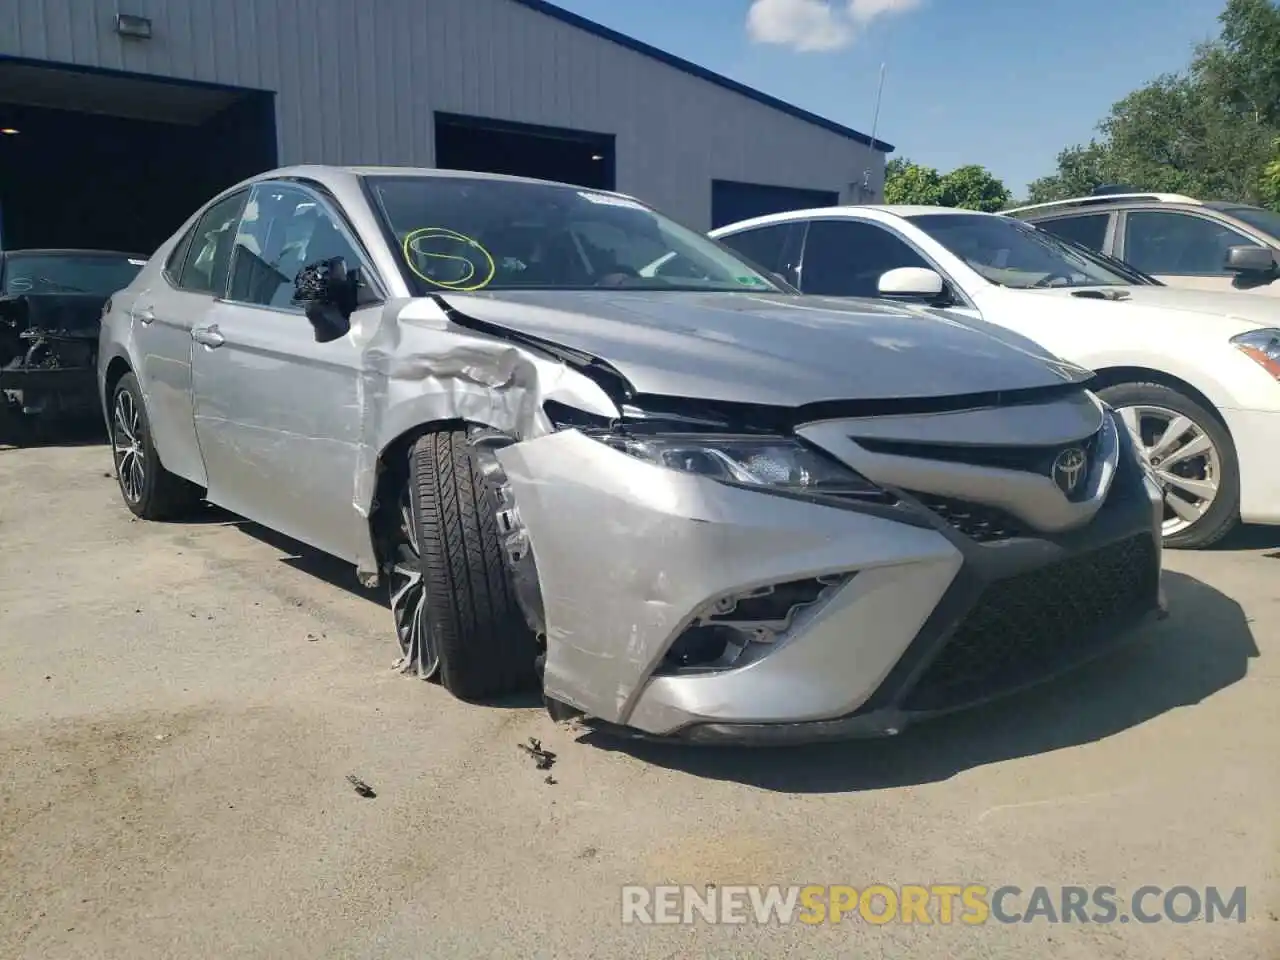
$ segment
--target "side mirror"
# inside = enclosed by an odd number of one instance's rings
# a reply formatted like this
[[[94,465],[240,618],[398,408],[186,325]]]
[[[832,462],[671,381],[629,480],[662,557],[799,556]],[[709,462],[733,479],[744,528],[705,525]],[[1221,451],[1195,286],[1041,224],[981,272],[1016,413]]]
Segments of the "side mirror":
[[[296,276],[294,302],[304,305],[306,317],[312,325],[316,342],[327,343],[345,336],[350,328],[350,316],[357,307],[359,288],[359,270],[349,270],[342,256],[304,266]]]
[[[878,282],[878,291],[883,296],[889,298],[931,301],[938,299],[944,294],[945,286],[942,277],[934,270],[916,267],[904,267],[890,270],[881,275]]]
[[[1275,254],[1269,248],[1247,245],[1239,245],[1228,248],[1224,267],[1230,272],[1239,273],[1266,273],[1274,270],[1276,266]]]

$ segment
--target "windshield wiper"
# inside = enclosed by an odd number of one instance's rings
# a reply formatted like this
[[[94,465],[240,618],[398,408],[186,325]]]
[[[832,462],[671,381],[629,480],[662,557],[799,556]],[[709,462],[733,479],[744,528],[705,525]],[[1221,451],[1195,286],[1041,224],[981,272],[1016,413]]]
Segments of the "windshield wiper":
[[[34,278],[36,282],[58,290],[62,292],[87,294],[89,291],[70,285],[61,283],[46,277],[38,276]]]
[[[1085,289],[1072,292],[1072,296],[1080,298],[1108,300],[1111,301],[1120,301],[1129,299],[1131,295],[1127,290],[1121,289]]]

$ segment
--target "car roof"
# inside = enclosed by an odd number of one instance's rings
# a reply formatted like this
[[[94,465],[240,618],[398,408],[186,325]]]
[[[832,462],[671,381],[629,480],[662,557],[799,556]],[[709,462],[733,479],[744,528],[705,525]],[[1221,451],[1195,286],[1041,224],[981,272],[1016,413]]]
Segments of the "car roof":
[[[144,260],[149,259],[147,255],[134,252],[85,248],[29,248],[27,249],[13,249],[0,251],[0,256],[7,256],[17,254],[43,256],[95,256]]]
[[[849,205],[802,209],[765,215],[716,228],[711,234],[716,236],[732,227],[736,230],[802,219],[819,218],[857,218],[886,221],[896,218],[906,218],[924,216],[965,216],[999,217],[1003,213],[989,213],[959,208],[922,205],[870,204]]]
[[[1191,197],[1178,194],[1155,192],[1133,192],[1127,193],[1103,194],[1077,197],[1015,207],[1002,212],[1012,215],[1036,212],[1066,212],[1079,208],[1105,207],[1137,204],[1174,204],[1194,206],[1207,206],[1202,202]]]
[[[348,186],[355,178],[379,176],[414,177],[437,179],[465,179],[553,186],[635,199],[617,191],[587,188],[577,184],[485,172],[425,167],[386,165],[364,165],[342,166],[310,164],[283,167],[263,172],[245,181],[246,184],[275,179],[297,178],[314,180],[328,186],[333,186],[340,182]]]

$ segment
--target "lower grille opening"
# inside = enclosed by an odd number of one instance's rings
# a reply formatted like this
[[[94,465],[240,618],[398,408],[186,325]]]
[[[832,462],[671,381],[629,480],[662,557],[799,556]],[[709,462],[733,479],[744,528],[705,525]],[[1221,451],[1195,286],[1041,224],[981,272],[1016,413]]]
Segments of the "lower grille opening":
[[[1159,576],[1154,543],[1149,535],[1141,535],[990,585],[903,702],[904,709],[922,711],[944,710],[962,706],[1008,689],[1028,684],[1088,658],[1110,641],[1110,627],[1131,618],[1155,602]]]
[[[657,673],[703,672],[726,669],[749,661],[753,653],[762,654],[790,631],[800,616],[819,606],[845,582],[851,575],[835,575],[773,584],[717,598],[696,614],[691,625],[674,641]]]
[[[921,504],[944,520],[953,528],[979,543],[997,542],[1027,535],[1024,525],[1010,513],[995,507],[936,495],[909,491]]]

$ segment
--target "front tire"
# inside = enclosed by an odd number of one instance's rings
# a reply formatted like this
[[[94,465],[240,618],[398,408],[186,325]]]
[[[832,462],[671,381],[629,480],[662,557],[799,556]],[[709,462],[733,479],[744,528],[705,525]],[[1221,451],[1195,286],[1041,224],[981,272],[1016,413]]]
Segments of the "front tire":
[[[184,479],[166,470],[161,463],[153,441],[142,392],[134,374],[130,372],[121,377],[112,391],[109,424],[109,434],[118,486],[127,507],[137,517],[149,520],[164,520],[176,518],[190,510],[200,499],[201,491]]]
[[[1118,411],[1136,445],[1165,487],[1164,545],[1173,548],[1200,549],[1220,541],[1239,523],[1240,485],[1238,457],[1231,435],[1215,414],[1177,390],[1155,383],[1125,383],[1103,389],[1098,395]]]
[[[467,701],[488,700],[535,686],[537,643],[518,605],[505,562],[497,522],[497,499],[481,472],[477,451],[462,429],[423,434],[412,447],[391,545],[389,589],[405,669],[414,669],[420,677],[438,679],[454,696]]]

